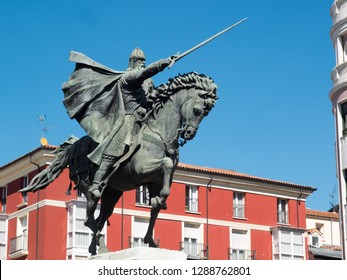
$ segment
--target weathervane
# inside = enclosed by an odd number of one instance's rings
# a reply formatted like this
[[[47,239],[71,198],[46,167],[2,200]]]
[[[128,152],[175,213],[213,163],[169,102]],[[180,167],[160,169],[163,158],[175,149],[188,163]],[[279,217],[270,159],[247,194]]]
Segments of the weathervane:
[[[46,146],[48,145],[48,141],[46,137],[44,136],[46,135],[48,130],[53,127],[47,127],[45,124],[47,119],[46,114],[42,114],[44,115],[37,115],[38,118],[40,123],[42,126],[41,132],[41,136],[40,141],[41,145]]]

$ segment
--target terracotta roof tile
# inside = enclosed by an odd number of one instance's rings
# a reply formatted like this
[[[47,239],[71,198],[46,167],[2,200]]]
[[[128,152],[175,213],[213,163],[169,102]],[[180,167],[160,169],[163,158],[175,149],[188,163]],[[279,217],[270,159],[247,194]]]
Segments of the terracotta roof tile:
[[[308,234],[312,234],[312,233],[316,232],[320,235],[322,235],[322,233],[316,228],[311,228],[313,229],[308,229],[307,232]]]
[[[315,191],[316,189],[312,187],[308,186],[304,186],[287,182],[259,177],[246,174],[234,171],[235,170],[228,170],[215,168],[196,166],[188,164],[183,163],[179,163],[177,167],[182,169],[195,171],[199,172],[210,173],[219,175],[223,175],[230,176],[236,178],[246,179],[263,182],[273,184],[277,184],[290,186],[294,187],[303,188],[308,190]]]
[[[318,217],[325,218],[332,218],[337,219],[339,218],[339,214],[334,212],[328,212],[316,210],[306,209],[306,216]]]
[[[178,167],[179,169],[195,171],[204,173],[229,176],[236,178],[252,180],[267,183],[273,184],[277,184],[294,187],[306,189],[311,191],[315,191],[316,189],[309,186],[304,186],[287,182],[269,179],[263,178],[242,173],[232,170],[228,170],[224,169],[214,168],[198,166],[182,163],[178,163]],[[41,149],[47,149],[52,151],[58,147],[53,145],[42,145],[34,150],[10,162],[5,165],[0,167],[2,169],[7,166],[17,161]]]

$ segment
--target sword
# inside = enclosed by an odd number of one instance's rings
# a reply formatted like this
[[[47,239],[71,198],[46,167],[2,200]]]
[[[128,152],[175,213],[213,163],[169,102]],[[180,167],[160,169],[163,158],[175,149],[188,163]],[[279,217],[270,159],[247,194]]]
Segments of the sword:
[[[248,18],[245,18],[232,25],[223,30],[209,38],[197,45],[188,50],[181,54],[178,53],[172,60],[168,68],[171,68],[176,62],[190,53],[196,50],[202,46],[208,43],[214,39],[225,33],[231,29],[235,27],[247,19]]]

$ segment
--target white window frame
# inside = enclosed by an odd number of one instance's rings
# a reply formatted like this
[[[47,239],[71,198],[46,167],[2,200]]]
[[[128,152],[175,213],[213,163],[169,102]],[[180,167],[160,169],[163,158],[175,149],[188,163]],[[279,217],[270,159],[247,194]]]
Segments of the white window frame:
[[[198,196],[199,188],[198,186],[190,185],[186,185],[186,189],[185,193],[186,197],[185,208],[186,206],[186,211],[191,212],[198,212],[199,208],[199,203]]]
[[[16,237],[18,237],[22,236],[22,246],[21,246],[24,251],[27,251],[28,249],[28,226],[29,222],[28,218],[28,214],[26,214],[17,218]],[[24,222],[25,220],[25,224]]]
[[[8,216],[6,215],[1,215],[0,224],[0,260],[5,260],[7,257],[7,244],[8,226]]]
[[[318,247],[322,246],[319,244],[321,243],[320,240],[321,239],[319,235],[312,235],[311,238],[311,246],[314,247]]]
[[[239,218],[244,219],[245,217],[245,193],[241,192],[233,192],[233,217],[235,218]]]
[[[87,203],[85,200],[74,200],[69,202],[68,207],[67,231],[66,250],[66,259],[69,260],[83,259],[87,258],[91,255],[88,250],[90,243],[93,237],[93,233],[89,228],[84,225]],[[107,228],[106,223],[101,233],[104,235],[105,245],[107,242]],[[100,203],[96,209],[94,215],[96,218],[99,214],[100,210]]]
[[[280,224],[288,224],[289,222],[288,202],[288,199],[278,198],[277,201],[277,222]]]
[[[129,243],[130,241],[129,247],[149,247],[147,246],[149,245],[144,243],[144,237],[146,234],[149,224],[150,220],[147,218],[132,216],[131,227],[131,236],[129,236]],[[153,236],[155,236],[155,232],[153,230]],[[155,240],[155,242],[158,241],[159,240]]]
[[[252,254],[251,250],[250,241],[250,231],[246,229],[234,228],[230,228],[230,249],[229,254],[230,254],[229,258],[233,260],[248,260],[250,259]],[[233,236],[237,234],[241,234],[242,236],[242,244],[238,243],[235,239],[240,239],[235,236]]]
[[[340,111],[342,122],[342,133],[340,134],[344,135],[342,136],[347,135],[347,102],[345,102],[340,104]]]
[[[281,227],[272,229],[273,256],[273,260],[306,260],[306,250],[305,237],[304,235],[305,231],[300,229],[288,228]],[[298,242],[298,236],[300,240],[301,238],[301,242]],[[298,250],[302,251],[299,254]]]
[[[183,222],[182,225],[183,225],[182,244],[183,250],[189,258],[196,258],[200,259],[205,257],[203,251],[205,246],[203,242],[204,239],[203,226],[202,224],[188,223]]]
[[[147,206],[151,205],[150,204],[149,191],[147,186],[142,186],[141,184],[136,190],[136,205]]]
[[[7,192],[8,190],[7,185],[3,187],[2,188],[1,206],[1,213],[6,213],[7,196]]]
[[[22,189],[26,188],[28,186],[29,182],[29,179],[27,174],[26,176],[22,177]],[[22,192],[22,204],[27,203],[28,201],[28,193],[26,192]]]

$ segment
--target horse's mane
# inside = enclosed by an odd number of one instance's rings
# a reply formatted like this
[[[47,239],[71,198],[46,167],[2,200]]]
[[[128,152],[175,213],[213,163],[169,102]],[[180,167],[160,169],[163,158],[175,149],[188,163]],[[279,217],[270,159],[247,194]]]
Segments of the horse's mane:
[[[149,112],[150,110],[155,116],[159,109],[162,108],[166,101],[179,90],[184,89],[196,88],[203,90],[199,94],[200,97],[206,100],[205,103],[205,110],[210,111],[218,98],[217,95],[217,87],[213,80],[205,75],[194,72],[189,72],[191,73],[180,74],[174,78],[170,78],[167,83],[164,83],[154,89],[152,93],[148,97],[147,103]]]

